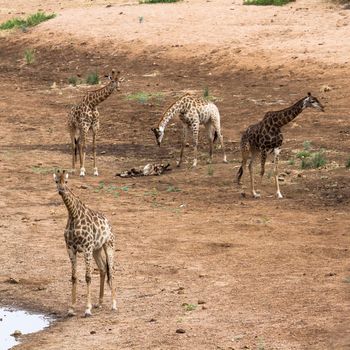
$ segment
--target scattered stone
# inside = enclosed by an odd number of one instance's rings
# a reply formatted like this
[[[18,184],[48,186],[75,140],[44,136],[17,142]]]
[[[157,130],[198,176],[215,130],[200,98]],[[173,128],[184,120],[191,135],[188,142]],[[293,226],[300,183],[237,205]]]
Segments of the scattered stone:
[[[207,310],[208,308],[204,305],[202,305],[202,310]]]
[[[10,335],[16,338],[17,337],[21,336],[22,334],[23,333],[19,330],[16,330]]]
[[[155,322],[158,321],[154,318],[152,318],[148,321],[151,322]]]
[[[94,331],[90,331],[90,335],[91,333],[92,335],[97,333],[95,332],[97,331],[92,330]]]
[[[180,328],[176,330],[176,333],[181,334],[187,333],[186,332],[184,329]]]
[[[291,170],[287,170],[284,172],[288,175],[292,174],[291,173]]]
[[[18,284],[20,283],[19,279],[11,277],[5,281],[8,283],[13,284]]]
[[[109,4],[105,6],[107,7],[105,8],[108,8],[113,7],[111,6],[113,5]]]
[[[198,302],[198,306],[199,305],[205,304],[206,302],[202,300],[198,300],[197,304]]]
[[[333,272],[332,272],[325,274],[326,277],[330,277],[338,275],[337,274]]]
[[[88,189],[88,186],[86,185],[81,185],[80,188],[83,189]]]

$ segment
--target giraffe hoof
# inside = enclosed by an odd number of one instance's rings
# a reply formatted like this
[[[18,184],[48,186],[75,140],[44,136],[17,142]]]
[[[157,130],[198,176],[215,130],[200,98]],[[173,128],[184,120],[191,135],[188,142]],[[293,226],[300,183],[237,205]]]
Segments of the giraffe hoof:
[[[228,164],[228,162],[226,158],[225,160],[224,158],[223,163]]]
[[[75,310],[69,309],[67,315],[70,317],[72,317],[76,315],[77,314],[73,311]]]
[[[256,198],[257,199],[261,197],[260,194],[256,193],[253,193],[253,198]]]
[[[97,168],[94,168],[93,174],[94,176],[98,176],[99,174]]]
[[[86,309],[88,310],[85,310],[85,315],[84,313],[85,317],[89,317],[93,315],[92,314],[90,309]]]
[[[102,307],[102,303],[98,303],[100,304],[95,304],[94,303],[93,308],[97,309],[101,309]]]
[[[281,193],[279,191],[278,193],[277,191],[276,196],[278,199],[282,199],[283,197]]]
[[[176,166],[179,167],[181,166],[181,163],[179,162],[177,162]]]

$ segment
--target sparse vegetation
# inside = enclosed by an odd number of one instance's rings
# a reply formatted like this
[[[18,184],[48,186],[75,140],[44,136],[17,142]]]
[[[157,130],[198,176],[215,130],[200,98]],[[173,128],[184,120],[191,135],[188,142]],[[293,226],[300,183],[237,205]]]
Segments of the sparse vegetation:
[[[163,101],[164,97],[163,93],[159,92],[155,93],[139,92],[126,96],[127,100],[131,100],[136,101],[142,104],[144,104],[150,101],[151,100],[155,102],[156,104],[160,104]]]
[[[25,58],[26,64],[31,64],[35,61],[35,57],[34,50],[32,49],[26,49],[24,54]]]
[[[211,96],[209,89],[207,85],[204,89],[203,94],[203,96],[206,100],[211,101],[215,101],[216,99],[212,94]]]
[[[15,28],[24,28],[36,26],[42,22],[46,21],[55,17],[56,17],[56,14],[52,13],[53,14],[45,14],[45,12],[38,12],[29,16],[25,19],[17,18],[18,17],[9,20],[1,24],[0,25],[0,30],[7,30]]]
[[[56,167],[43,167],[39,165],[35,165],[31,167],[31,170],[36,174],[45,174],[43,175],[49,174],[56,173],[57,169]]]
[[[76,86],[78,83],[78,78],[76,76],[72,76],[68,78],[68,83],[71,85]]]
[[[303,169],[318,168],[323,166],[326,164],[326,160],[323,149],[318,152],[312,152],[309,157],[306,157],[301,160],[301,168]]]
[[[280,6],[285,5],[291,2],[293,2],[296,0],[244,0],[243,3],[245,5],[250,5],[267,6],[267,5]]]
[[[208,165],[207,174],[209,176],[213,176],[214,172],[214,170],[211,164]]]
[[[139,0],[139,4],[147,4],[164,3],[172,3],[182,1],[180,0]]]
[[[89,74],[86,79],[86,83],[90,85],[94,85],[98,84],[100,80],[99,79],[98,73],[97,72],[93,72]]]
[[[193,304],[184,303],[183,306],[185,309],[185,311],[194,311],[197,307],[199,305]]]
[[[178,188],[174,186],[170,185],[167,189],[166,192],[180,192],[182,191]]]

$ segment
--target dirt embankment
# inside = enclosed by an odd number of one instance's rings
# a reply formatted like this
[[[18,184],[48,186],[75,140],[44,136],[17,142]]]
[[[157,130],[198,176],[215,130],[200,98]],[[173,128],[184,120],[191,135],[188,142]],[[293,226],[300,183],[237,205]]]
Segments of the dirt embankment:
[[[348,160],[350,127],[348,119],[348,42],[340,38],[346,37],[349,12],[315,1],[298,1],[282,8],[259,8],[242,6],[239,1],[185,2],[170,5],[142,6],[124,1],[111,1],[111,7],[104,1],[23,2],[17,0],[3,3],[0,20],[18,13],[31,13],[40,8],[58,13],[58,17],[24,33],[17,32],[0,37],[0,184],[0,265],[0,303],[19,305],[55,313],[60,321],[47,330],[30,336],[18,349],[232,349],[349,349],[349,208],[350,200]],[[104,308],[96,311],[91,319],[81,318],[85,294],[83,261],[79,259],[79,317],[65,318],[70,292],[70,267],[63,240],[66,210],[55,189],[51,173],[54,167],[69,168],[71,156],[66,124],[67,111],[90,87],[67,85],[68,77],[79,75],[84,78],[91,70],[103,74],[112,68],[120,69],[126,78],[121,90],[100,105],[101,128],[98,138],[99,179],[92,177],[91,158],[87,158],[87,178],[71,176],[70,187],[91,207],[105,213],[112,223],[117,236],[116,273],[119,310],[113,314],[109,309],[109,293]],[[307,110],[284,130],[285,137],[280,169],[285,175],[281,186],[285,199],[278,201],[273,197],[272,164],[267,163],[267,175],[259,186],[263,198],[259,200],[241,197],[241,190],[232,183],[240,161],[238,144],[241,131],[264,115],[265,111],[284,108],[303,96],[310,90],[327,106],[325,114]],[[178,120],[171,121],[161,148],[157,147],[150,127],[154,126],[167,105],[187,89],[202,94],[205,86],[216,100],[222,116],[222,127],[230,165],[221,164],[221,150],[215,150],[213,166],[206,165],[208,144],[201,129],[199,167],[191,170],[192,148],[186,148],[186,164],[180,170],[174,167],[179,151],[181,126]],[[164,176],[134,179],[115,179],[114,173],[153,161],[170,161],[175,169]],[[296,155],[306,142],[311,141],[311,152],[324,149],[327,165],[318,170],[303,170]],[[35,61],[29,65],[25,63],[23,51],[34,47]],[[154,94],[145,101],[132,97],[138,92]],[[94,297],[98,291],[98,276],[96,270],[93,277]],[[19,280],[18,284],[7,283],[9,276]],[[181,327],[186,333],[175,333]]]

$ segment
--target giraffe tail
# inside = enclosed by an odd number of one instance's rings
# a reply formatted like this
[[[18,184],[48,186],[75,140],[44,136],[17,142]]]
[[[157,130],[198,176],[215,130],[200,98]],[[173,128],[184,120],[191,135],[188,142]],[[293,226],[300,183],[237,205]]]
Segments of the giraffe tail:
[[[239,183],[240,185],[240,181],[243,174],[243,166],[241,165],[238,171],[236,177],[238,185]]]
[[[218,136],[218,134],[216,130],[214,132],[213,143],[217,140]]]
[[[107,278],[107,282],[109,286],[111,286],[112,274],[111,267],[108,261],[108,257],[106,260],[106,266]]]

